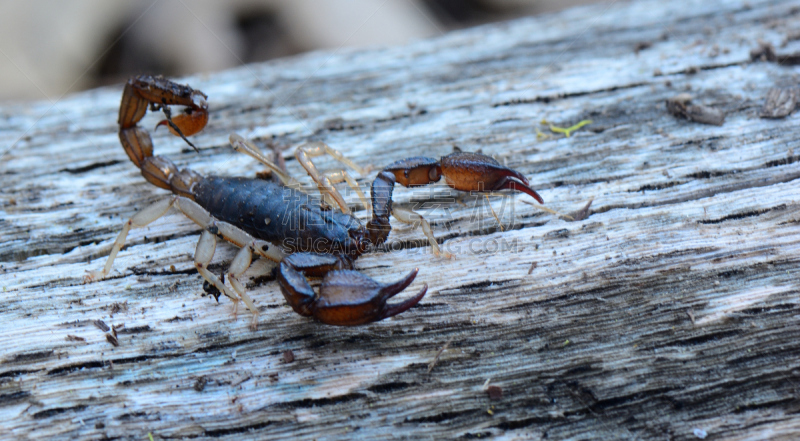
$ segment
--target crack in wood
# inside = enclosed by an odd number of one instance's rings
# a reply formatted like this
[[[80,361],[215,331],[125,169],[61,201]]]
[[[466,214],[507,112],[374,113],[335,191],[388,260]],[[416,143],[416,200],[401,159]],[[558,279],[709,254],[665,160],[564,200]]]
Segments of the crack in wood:
[[[116,160],[109,160],[111,161],[98,162],[89,164],[85,166],[78,167],[72,168],[65,168],[58,171],[60,172],[66,172],[72,174],[79,174],[94,170],[100,168],[112,166],[120,163],[122,161]]]
[[[766,213],[777,211],[783,211],[787,209],[787,204],[782,204],[777,206],[763,209],[750,211],[741,213],[730,214],[720,218],[714,219],[702,219],[697,221],[698,223],[703,224],[717,224],[731,220],[738,220],[747,218],[760,216]]]

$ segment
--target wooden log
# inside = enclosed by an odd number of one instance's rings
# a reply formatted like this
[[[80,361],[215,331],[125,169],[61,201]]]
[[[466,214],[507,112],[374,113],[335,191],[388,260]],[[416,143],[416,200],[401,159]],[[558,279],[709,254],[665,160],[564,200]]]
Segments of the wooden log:
[[[5,296],[0,311],[0,436],[4,439],[192,438],[443,439],[497,436],[509,439],[796,439],[800,434],[800,338],[797,269],[800,260],[798,114],[779,119],[758,118],[769,88],[797,86],[798,66],[751,60],[750,50],[767,41],[782,55],[800,51],[795,29],[800,9],[794,1],[729,0],[669,2],[652,0],[579,8],[556,14],[465,30],[401,47],[316,53],[179,80],[208,93],[211,113],[209,127],[194,139],[199,155],[164,131],[154,133],[155,148],[181,165],[208,174],[253,176],[260,166],[227,146],[230,132],[283,149],[291,174],[302,176],[292,148],[305,141],[324,141],[373,170],[358,180],[365,189],[380,167],[403,157],[479,150],[526,174],[551,209],[570,214],[593,202],[584,219],[571,221],[533,207],[526,195],[460,195],[442,185],[394,192],[397,205],[416,207],[433,222],[436,236],[454,259],[432,257],[421,232],[396,223],[387,246],[356,261],[360,271],[384,282],[421,267],[410,293],[427,282],[431,290],[418,306],[392,319],[356,328],[329,328],[297,315],[285,304],[266,263],[259,260],[246,275],[261,313],[258,331],[249,330],[250,313],[231,316],[231,302],[206,295],[191,260],[200,230],[176,212],[132,233],[107,280],[83,285],[85,271],[100,269],[122,222],[166,193],[146,183],[118,145],[116,120],[121,87],[106,87],[47,102],[0,105],[0,288]],[[682,93],[725,114],[723,126],[707,125],[669,115],[665,101]],[[221,244],[211,267],[218,273],[231,261],[237,249]],[[543,119],[563,128],[587,119],[593,121],[568,137],[551,131]],[[115,347],[97,321],[118,327]],[[361,218],[367,216],[353,195],[347,196]],[[159,115],[149,114],[141,125],[153,128]],[[336,163],[320,158],[319,167],[333,169]]]

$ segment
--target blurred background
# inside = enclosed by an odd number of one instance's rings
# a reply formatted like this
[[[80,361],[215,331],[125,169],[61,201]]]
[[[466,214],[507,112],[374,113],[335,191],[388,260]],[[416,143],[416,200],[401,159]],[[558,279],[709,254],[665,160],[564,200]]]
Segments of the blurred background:
[[[227,1],[205,0],[0,0],[0,100],[56,100],[67,93],[125,81],[131,74],[156,73],[172,76],[221,70],[242,64],[267,60],[317,49],[334,50],[345,47],[395,45],[418,39],[439,35],[451,30],[557,10],[599,0],[231,0]]]

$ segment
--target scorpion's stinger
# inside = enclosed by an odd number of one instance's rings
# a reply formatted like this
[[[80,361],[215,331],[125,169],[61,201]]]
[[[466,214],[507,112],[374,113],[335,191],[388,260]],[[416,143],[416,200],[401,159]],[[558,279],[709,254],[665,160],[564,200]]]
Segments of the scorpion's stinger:
[[[190,141],[186,138],[201,131],[206,126],[208,119],[207,105],[204,99],[198,101],[198,105],[202,105],[205,107],[197,108],[187,108],[187,112],[179,115],[173,118],[169,112],[165,110],[166,119],[159,122],[153,130],[157,130],[160,126],[165,125],[173,135],[180,137],[197,152],[200,150]]]
[[[186,137],[186,136],[179,126],[174,122],[172,118],[168,117],[168,118],[158,123],[154,129],[154,132],[160,125],[166,125],[171,133],[176,136],[180,137],[191,147],[197,152],[199,153],[199,149],[190,141]]]
[[[193,148],[197,149],[186,137],[196,134],[204,128],[208,120],[208,113],[207,96],[201,92],[188,86],[178,84],[159,76],[143,76],[132,77],[126,84],[123,94],[119,115],[120,137],[124,148],[133,159],[129,144],[132,138],[138,138],[140,142],[147,138],[147,143],[151,144],[148,133],[136,127],[137,123],[143,118],[150,104],[155,109],[162,108],[167,119],[159,123],[156,127],[166,124],[172,133],[183,138]],[[173,118],[169,109],[170,105],[186,106],[186,112]],[[136,134],[125,133],[132,130],[136,131]]]
[[[179,195],[191,197],[191,187],[201,179],[200,175],[190,170],[179,171],[167,157],[153,156],[153,149],[151,137],[147,131],[137,126],[149,107],[163,110],[168,119],[171,119],[169,105],[181,105],[187,107],[187,112],[173,119],[175,128],[180,135],[189,135],[199,132],[206,124],[208,116],[206,95],[187,86],[174,83],[162,77],[138,76],[130,79],[125,85],[119,113],[119,136],[122,146],[134,164],[140,168],[144,177],[153,184]],[[196,151],[196,146],[186,140]]]
[[[202,109],[193,109],[188,113],[183,113],[175,117],[170,117],[161,121],[156,126],[156,130],[159,126],[166,125],[172,134],[181,137],[185,140],[188,137],[200,132],[206,125],[208,121],[208,110],[204,108]]]

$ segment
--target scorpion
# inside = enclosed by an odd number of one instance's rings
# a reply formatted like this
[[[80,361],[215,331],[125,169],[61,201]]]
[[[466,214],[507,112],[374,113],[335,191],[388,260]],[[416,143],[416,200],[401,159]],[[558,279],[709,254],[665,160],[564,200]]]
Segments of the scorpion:
[[[432,184],[444,177],[450,187],[463,191],[490,191],[506,189],[521,191],[544,203],[522,174],[501,165],[492,158],[478,153],[457,152],[438,159],[413,157],[395,162],[382,170],[371,184],[371,206],[354,180],[345,170],[321,174],[309,158],[327,154],[363,175],[363,170],[336,150],[320,142],[304,144],[297,148],[295,156],[317,185],[322,198],[319,204],[308,204],[309,195],[299,190],[296,182],[252,143],[235,133],[229,137],[232,147],[266,165],[277,179],[205,176],[186,168],[180,170],[167,157],[154,155],[152,140],[148,132],[137,125],[148,110],[164,112],[166,119],[158,123],[197,149],[187,138],[201,131],[208,122],[208,102],[205,94],[188,86],[175,83],[163,77],[142,75],[131,78],[124,87],[119,113],[119,138],[124,150],[148,182],[173,194],[141,210],[124,223],[102,270],[88,272],[84,281],[93,282],[107,276],[131,229],[143,227],[165,215],[173,206],[202,228],[193,263],[206,282],[234,301],[234,311],[240,299],[253,314],[253,327],[257,324],[258,311],[240,279],[251,264],[254,255],[278,262],[274,272],[285,300],[296,313],[329,325],[356,326],[385,319],[406,311],[421,301],[428,289],[427,282],[418,293],[399,303],[389,305],[388,300],[408,287],[417,276],[418,267],[395,283],[380,283],[354,270],[354,261],[372,247],[384,243],[391,231],[390,215],[402,222],[420,224],[436,256],[442,255],[429,223],[420,215],[409,209],[392,206],[392,194],[395,183],[408,187]],[[218,236],[240,248],[221,278],[207,269],[215,252]],[[355,217],[334,185],[345,181],[356,190],[371,217],[365,226]],[[323,278],[316,292],[307,281],[306,276]],[[184,111],[173,117],[169,108],[174,105],[185,107]]]

